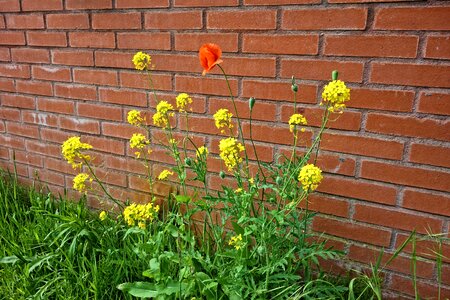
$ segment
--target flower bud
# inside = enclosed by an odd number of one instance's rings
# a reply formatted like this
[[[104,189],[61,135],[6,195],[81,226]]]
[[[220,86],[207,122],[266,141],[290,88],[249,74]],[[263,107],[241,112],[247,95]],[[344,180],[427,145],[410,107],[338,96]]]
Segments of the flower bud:
[[[249,100],[249,106],[250,110],[252,110],[255,104],[255,98],[253,97],[252,96]]]
[[[184,161],[187,166],[191,166],[192,162],[191,158],[187,157]]]
[[[225,177],[225,172],[224,171],[220,171],[219,175],[221,179],[224,179]]]
[[[332,73],[332,79],[333,81],[338,79],[338,71],[337,70],[333,70]]]
[[[293,84],[291,87],[292,91],[294,92],[298,92],[298,85],[297,84]]]
[[[283,184],[282,183],[282,178],[279,176],[277,176],[276,180],[276,184],[279,185]]]

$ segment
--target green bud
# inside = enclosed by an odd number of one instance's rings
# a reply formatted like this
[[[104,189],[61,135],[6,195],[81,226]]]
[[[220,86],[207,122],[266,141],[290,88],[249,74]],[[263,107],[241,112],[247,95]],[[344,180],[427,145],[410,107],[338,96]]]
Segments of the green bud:
[[[187,166],[191,166],[192,162],[191,158],[187,157],[184,161]]]
[[[277,176],[276,180],[276,184],[279,185],[283,184],[282,183],[282,178],[279,176]]]
[[[221,179],[224,179],[225,177],[225,172],[221,171],[220,171],[219,175]]]
[[[333,81],[338,79],[338,71],[337,70],[333,70],[332,73],[332,79]]]
[[[293,84],[291,87],[292,91],[294,92],[298,92],[298,85],[297,84]]]
[[[249,100],[249,106],[250,110],[252,110],[255,104],[255,100],[256,101],[254,97],[251,97]]]

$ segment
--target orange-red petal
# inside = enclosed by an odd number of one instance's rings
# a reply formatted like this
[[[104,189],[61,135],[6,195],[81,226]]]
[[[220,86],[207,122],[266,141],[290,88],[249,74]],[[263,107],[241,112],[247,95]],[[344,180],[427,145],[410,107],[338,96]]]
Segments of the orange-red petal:
[[[205,44],[200,48],[199,52],[199,56],[200,62],[203,68],[204,69],[203,74],[204,75],[208,72],[216,65],[222,62],[220,58],[222,54],[222,50],[221,49],[218,45],[210,43],[206,44]]]

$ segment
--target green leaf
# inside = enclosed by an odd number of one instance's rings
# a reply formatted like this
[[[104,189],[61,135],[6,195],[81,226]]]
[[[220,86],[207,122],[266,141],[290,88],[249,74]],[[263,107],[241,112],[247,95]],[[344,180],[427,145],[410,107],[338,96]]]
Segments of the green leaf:
[[[175,198],[178,203],[189,203],[191,199],[191,197],[184,195],[175,195]]]
[[[152,298],[157,297],[159,293],[158,292],[155,284],[146,282],[134,282],[132,283],[124,283],[117,286],[118,289],[127,292],[133,296],[143,298]]]
[[[243,236],[244,232],[244,229],[235,222],[233,221],[231,222],[232,224],[232,226],[234,230],[237,234],[242,234]]]
[[[0,259],[0,264],[13,264],[20,260],[17,256],[13,255],[14,256],[7,256]]]

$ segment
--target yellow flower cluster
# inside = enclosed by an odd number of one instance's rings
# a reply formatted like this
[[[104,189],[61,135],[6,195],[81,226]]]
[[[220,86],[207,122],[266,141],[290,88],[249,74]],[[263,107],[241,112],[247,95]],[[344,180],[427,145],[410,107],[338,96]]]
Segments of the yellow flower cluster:
[[[76,175],[73,180],[73,188],[79,192],[81,193],[86,191],[86,181],[89,179],[90,182],[92,182],[92,178],[90,178],[89,174],[85,173],[81,173],[77,175]]]
[[[169,125],[169,117],[174,115],[174,112],[170,113],[168,112],[173,110],[173,106],[166,101],[160,101],[157,105],[156,109],[157,111],[153,116],[153,123],[157,126],[164,128],[168,127]]]
[[[308,164],[304,166],[303,166],[298,176],[298,179],[302,185],[304,191],[310,192],[315,190],[316,189],[323,178],[321,169],[312,164]]]
[[[322,94],[323,102],[328,102],[329,104],[328,110],[332,112],[342,112],[345,107],[345,102],[350,100],[350,89],[346,87],[345,82],[338,80],[334,80],[327,84],[324,88]]]
[[[307,125],[307,121],[305,117],[303,115],[299,114],[294,114],[290,117],[289,122],[290,128],[290,132],[294,132],[294,129],[295,131],[297,125]],[[301,132],[305,132],[305,128],[301,128]]]
[[[141,126],[142,124],[145,120],[141,115],[141,112],[136,110],[132,110],[128,112],[127,119],[128,123],[134,126]]]
[[[172,174],[174,173],[168,170],[163,170],[158,176],[158,180],[167,180],[168,178],[168,176],[174,175]]]
[[[242,235],[240,233],[239,235],[231,237],[228,244],[231,246],[234,246],[235,249],[238,250],[242,249],[245,245],[244,241],[243,243]]]
[[[213,116],[213,117],[215,121],[215,126],[219,129],[221,129],[221,133],[224,133],[226,128],[230,129],[233,128],[233,123],[232,125],[231,119],[233,115],[226,109],[221,108]]]
[[[133,149],[135,148],[139,150],[145,149],[143,148],[151,143],[150,142],[143,134],[138,133],[134,133],[131,138],[130,141],[130,148]],[[140,158],[141,151],[136,151],[135,154],[137,158]]]
[[[140,70],[149,69],[149,67],[151,63],[151,56],[145,53],[140,51],[135,54],[132,60],[133,63],[135,67],[135,69]]]
[[[156,218],[159,211],[159,206],[157,205],[154,206],[153,203],[143,204],[137,204],[133,203],[124,209],[123,214],[125,222],[130,226],[136,226],[136,223],[140,228],[145,229],[147,222],[152,222]]]
[[[99,215],[99,219],[102,221],[106,220],[108,216],[108,213],[105,211],[101,211]]]
[[[242,162],[242,157],[240,157],[240,152],[244,151],[245,147],[234,138],[230,137],[231,138],[222,139],[219,144],[220,156],[224,162],[227,167],[229,171],[232,171],[238,164]]]
[[[196,152],[196,155],[198,158],[203,157],[207,157],[208,153],[209,153],[208,149],[204,146],[202,146],[198,148]]]
[[[92,146],[86,143],[82,143],[80,140],[80,137],[71,137],[65,141],[62,145],[62,153],[64,158],[68,163],[72,165],[73,169],[75,169],[83,164],[82,160],[90,161],[90,156],[86,154],[80,152],[84,150],[88,150],[92,148]],[[81,160],[81,162],[77,162],[76,159]]]
[[[176,98],[176,105],[180,112],[186,111],[185,110],[187,105],[192,103],[193,101],[190,96],[186,93],[180,93]]]

